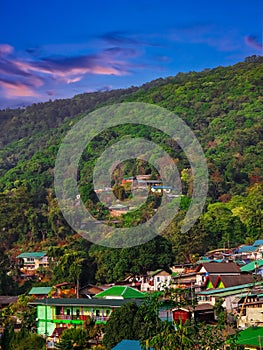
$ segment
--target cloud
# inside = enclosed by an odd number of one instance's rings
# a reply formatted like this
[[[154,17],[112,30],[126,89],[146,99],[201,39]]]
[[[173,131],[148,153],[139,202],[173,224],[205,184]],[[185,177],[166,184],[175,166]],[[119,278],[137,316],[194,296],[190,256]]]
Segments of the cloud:
[[[263,47],[259,40],[256,36],[248,35],[245,38],[245,42],[247,45],[252,47],[258,50],[263,51]]]
[[[28,86],[18,81],[8,81],[0,80],[0,86],[3,90],[3,93],[6,98],[23,97],[41,97],[38,93]]]
[[[36,57],[18,57],[13,54],[14,50],[11,46],[4,44],[0,46],[0,76],[1,82],[0,86],[6,98],[21,96],[38,96],[37,89],[44,85],[51,85],[64,83],[69,84],[77,83],[87,75],[107,75],[120,76],[129,74],[129,70],[133,66],[130,60],[138,56],[138,50],[130,48],[113,47],[107,48],[95,54],[90,54],[67,56],[46,57],[42,58]],[[46,92],[52,90],[52,86],[47,86]]]

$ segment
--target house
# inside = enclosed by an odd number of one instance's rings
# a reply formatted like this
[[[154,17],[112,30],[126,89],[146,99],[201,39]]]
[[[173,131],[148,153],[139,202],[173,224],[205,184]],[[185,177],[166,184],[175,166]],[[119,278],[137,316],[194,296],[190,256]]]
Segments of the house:
[[[245,294],[250,293],[255,286],[260,285],[260,282],[252,282],[254,283],[250,283],[226,288],[216,289],[209,289],[205,291],[202,291],[197,294],[198,302],[198,304],[206,303],[210,303],[211,305],[215,305],[216,300],[220,298],[224,299],[224,302],[222,306],[228,311],[233,312],[234,308],[234,300],[235,302],[237,296],[241,296]]]
[[[20,254],[16,257],[22,264],[21,270],[23,273],[34,274],[37,269],[41,267],[48,267],[49,263],[48,261],[48,257],[45,251],[40,251],[38,252],[25,252]]]
[[[77,294],[76,285],[72,283],[67,282],[64,282],[54,285],[54,292],[52,293],[52,297],[59,298],[63,298],[67,297],[76,296]]]
[[[78,298],[80,299],[72,298],[44,298],[46,299],[34,300],[28,304],[36,307],[37,317],[37,333],[43,335],[51,337],[58,328],[83,327],[85,323],[90,317],[94,319],[96,323],[106,323],[113,311],[128,302],[134,302],[140,305],[143,300],[127,299],[98,299]]]
[[[17,302],[18,298],[18,296],[5,296],[1,295],[0,298],[0,309],[4,309],[3,308],[8,306],[9,305],[14,303]]]
[[[52,287],[32,287],[28,294],[28,295],[33,296],[39,299],[46,298],[51,291],[52,289]]]
[[[247,302],[245,301],[242,305],[240,316],[238,319],[238,324],[237,324],[239,328],[244,328],[254,326],[263,327],[263,298],[260,300],[251,301]],[[262,341],[263,339],[263,333],[262,335]]]
[[[99,299],[97,298],[110,299],[117,299],[121,300],[128,299],[144,299],[146,295],[136,289],[126,286],[113,286],[95,295],[94,298]]]
[[[158,269],[158,270],[150,272],[149,272],[147,276],[142,277],[141,282],[141,291],[159,291],[164,290],[165,286],[169,286],[172,278],[171,274],[162,269]]]
[[[258,251],[258,247],[257,247],[253,245],[242,245],[242,246],[238,248],[236,255],[239,259],[241,259],[245,261],[248,261],[260,259],[262,258],[262,252]]]
[[[208,303],[204,303],[194,306],[196,307],[188,306],[178,308],[174,308],[172,309],[173,317],[173,321],[176,323],[182,322],[183,324],[188,320],[195,319],[197,322],[201,322],[212,323],[215,321],[214,310],[212,305]]]
[[[259,350],[263,348],[263,327],[249,327],[239,333],[237,342],[239,345],[243,345],[245,350]]]
[[[214,262],[210,262],[206,263],[203,263],[199,264],[196,270],[196,285],[203,286],[204,286],[207,277],[216,276],[237,276],[241,274],[240,268],[239,267],[236,263],[232,262],[220,262],[222,263]]]
[[[84,298],[88,298],[90,299],[96,295],[97,294],[103,291],[104,289],[95,285],[89,284],[85,286],[84,286],[79,289],[79,293],[80,297]]]
[[[172,278],[173,284],[171,285],[175,288],[192,288],[195,286],[196,282],[196,272],[190,272],[186,273],[178,274],[174,276],[172,276]],[[199,288],[198,288],[199,290],[201,289]]]
[[[215,275],[207,276],[207,278],[204,284],[206,289],[211,289],[209,288],[215,289],[226,288],[234,286],[243,285],[243,284],[252,283],[255,281],[253,276],[249,274],[244,274],[242,275],[233,275],[235,276],[221,275],[217,276]]]
[[[121,216],[122,214],[126,214],[130,209],[131,208],[127,205],[123,205],[118,203],[109,207],[110,213],[113,216]]]

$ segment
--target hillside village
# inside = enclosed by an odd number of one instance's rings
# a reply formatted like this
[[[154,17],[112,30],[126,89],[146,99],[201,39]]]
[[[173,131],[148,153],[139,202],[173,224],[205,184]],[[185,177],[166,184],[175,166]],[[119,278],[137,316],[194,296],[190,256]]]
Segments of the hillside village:
[[[220,300],[222,309],[226,316],[226,323],[238,331],[238,344],[242,345],[251,350],[260,349],[261,343],[261,336],[252,336],[255,329],[262,335],[263,327],[263,240],[257,240],[251,245],[243,245],[230,249],[220,249],[208,252],[194,264],[184,264],[172,266],[168,271],[161,269],[154,271],[150,271],[145,275],[130,275],[124,280],[112,284],[96,285],[90,284],[78,286],[66,281],[58,284],[32,287],[28,293],[28,305],[34,308],[35,316],[34,325],[36,333],[46,338],[47,349],[54,349],[64,331],[72,327],[84,327],[90,317],[96,324],[105,325],[115,310],[130,302],[142,305],[148,295],[159,295],[160,301],[158,316],[162,321],[177,325],[192,320],[215,326],[219,320],[216,311],[216,305]],[[21,273],[21,281],[37,277],[41,281],[37,271],[43,271],[48,268],[50,259],[45,251],[23,252],[15,257]],[[21,296],[1,296],[0,300],[2,312],[16,303]],[[13,317],[13,322],[15,329],[20,330],[22,320],[17,317]],[[101,332],[90,343],[95,345],[102,342],[103,332]],[[173,298],[178,298],[179,293],[184,296],[175,308]],[[176,291],[176,297],[171,297],[171,291]],[[226,343],[224,349],[230,349]]]
[[[262,56],[254,55],[232,66],[207,69],[200,72],[181,73],[165,79],[161,78],[138,87],[77,95],[71,99],[50,101],[23,108],[0,110],[1,161],[0,166],[0,329],[2,350],[84,349],[105,350],[117,349],[170,350],[261,350],[263,345],[263,247],[262,106]],[[203,148],[208,167],[209,183],[205,206],[191,229],[182,235],[181,228],[190,206],[194,190],[193,172],[186,154],[173,140],[156,130],[132,124],[112,128],[95,137],[83,153],[79,168],[79,193],[73,201],[76,206],[82,201],[95,219],[94,224],[105,223],[114,228],[130,228],[144,223],[155,215],[164,196],[169,207],[178,204],[178,212],[161,234],[143,244],[117,249],[95,244],[73,230],[63,217],[54,189],[54,170],[56,158],[61,142],[73,125],[86,115],[102,107],[123,102],[155,104],[179,116],[194,132]],[[157,170],[147,162],[129,159],[115,168],[110,183],[94,188],[92,174],[96,161],[111,143],[123,140],[127,137],[143,137],[165,149],[177,167],[182,187],[180,191],[169,183],[163,183]],[[139,200],[148,197],[143,205],[129,204],[133,190]],[[116,196],[108,208],[102,199],[110,198]],[[80,228],[85,230],[87,223],[83,220]]]

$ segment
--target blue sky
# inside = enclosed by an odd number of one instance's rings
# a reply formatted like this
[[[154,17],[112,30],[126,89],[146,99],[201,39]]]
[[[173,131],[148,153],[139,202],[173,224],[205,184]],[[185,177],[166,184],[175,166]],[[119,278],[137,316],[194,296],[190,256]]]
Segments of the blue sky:
[[[182,1],[174,0],[95,1],[83,0],[66,1],[56,0],[51,1],[15,0],[11,1],[3,0],[1,4],[0,19],[0,108],[22,106],[31,103],[69,97],[85,92],[126,87],[133,85],[137,86],[153,79],[175,75],[179,72],[198,71],[203,69],[234,64],[253,54],[262,55],[262,0],[186,0]]]

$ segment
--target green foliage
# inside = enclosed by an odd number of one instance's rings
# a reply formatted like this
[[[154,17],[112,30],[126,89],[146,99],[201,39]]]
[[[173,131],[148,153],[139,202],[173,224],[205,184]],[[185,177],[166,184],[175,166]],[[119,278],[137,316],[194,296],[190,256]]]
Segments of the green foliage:
[[[93,256],[97,265],[96,279],[102,283],[109,282],[120,281],[128,274],[135,276],[140,274],[144,274],[150,270],[157,270],[158,268],[169,269],[174,259],[173,256],[171,243],[165,239],[157,236],[156,238],[142,245],[130,248],[116,249],[111,249],[93,245],[90,251],[90,255]]]
[[[5,255],[19,244],[31,250],[41,247],[48,248],[59,244],[63,245],[73,233],[61,214],[53,189],[53,171],[59,146],[68,130],[85,115],[97,108],[115,103],[136,101],[156,104],[167,109],[182,118],[195,133],[205,152],[210,176],[207,203],[204,213],[188,233],[182,234],[180,230],[185,214],[190,204],[193,191],[193,179],[189,163],[184,152],[173,140],[156,129],[140,125],[126,124],[121,127],[113,127],[96,136],[84,151],[79,164],[79,191],[84,202],[96,219],[109,220],[109,210],[99,202],[93,187],[92,178],[95,162],[105,149],[126,137],[143,137],[162,146],[175,162],[181,176],[183,193],[179,212],[164,233],[164,241],[155,240],[134,249],[109,250],[96,247],[76,248],[85,253],[85,260],[70,268],[64,266],[72,262],[61,254],[62,264],[54,268],[56,279],[62,280],[69,276],[72,281],[94,280],[95,271],[97,281],[108,282],[121,279],[130,273],[134,275],[158,268],[166,268],[176,262],[191,262],[192,256],[203,254],[207,249],[226,246],[233,246],[262,237],[263,197],[262,193],[263,153],[262,141],[263,131],[262,117],[263,95],[261,80],[263,65],[262,57],[252,57],[233,66],[217,68],[200,72],[180,73],[173,77],[153,81],[136,88],[78,95],[71,99],[37,104],[21,109],[0,111],[0,138],[1,142],[0,173],[0,242]],[[127,200],[129,196],[119,184],[123,176],[133,176],[137,174],[152,174],[155,178],[159,175],[152,165],[140,160],[128,160],[114,170],[112,177],[112,184],[118,197]],[[143,223],[153,216],[160,203],[161,197],[151,195],[139,209],[120,218],[120,226],[130,227]],[[10,265],[0,272],[0,293],[10,293],[18,289],[8,273],[13,269]],[[68,184],[69,192],[73,188]]]
[[[5,326],[4,331],[2,335],[0,343],[1,343],[1,349],[6,350],[44,350],[46,347],[45,339],[41,336],[28,332],[25,328],[21,327],[23,328],[18,332],[14,332],[14,330],[12,324],[8,323]]]
[[[56,346],[57,349],[70,350],[74,349],[79,350],[86,350],[87,348],[88,335],[86,331],[80,328],[71,328],[64,331],[61,336],[60,341]]]

